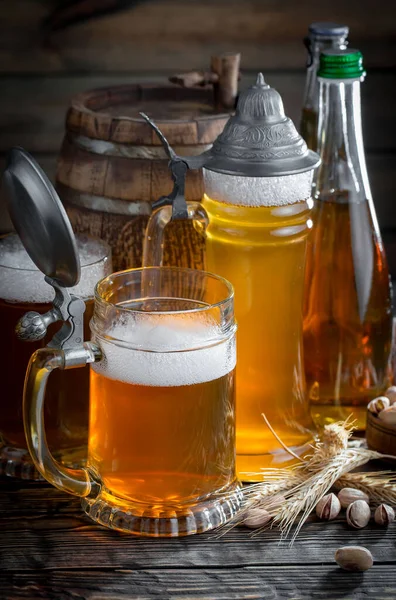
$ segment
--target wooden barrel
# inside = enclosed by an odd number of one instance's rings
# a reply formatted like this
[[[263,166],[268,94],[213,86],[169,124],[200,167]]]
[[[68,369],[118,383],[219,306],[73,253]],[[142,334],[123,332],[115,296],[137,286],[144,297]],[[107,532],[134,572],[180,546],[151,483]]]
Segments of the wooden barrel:
[[[98,236],[112,246],[114,270],[141,266],[143,237],[153,201],[170,192],[173,185],[165,152],[153,130],[138,114],[141,110],[155,120],[176,152],[181,155],[196,155],[208,149],[223,129],[230,114],[216,111],[213,104],[213,90],[204,88],[188,89],[170,85],[127,85],[88,91],[73,98],[66,117],[66,131],[57,167],[57,189],[68,213],[75,231]],[[203,241],[190,222],[170,223],[167,229],[165,244],[165,264],[203,268]],[[202,174],[198,171],[190,171],[186,178],[186,200],[201,201],[203,191]]]

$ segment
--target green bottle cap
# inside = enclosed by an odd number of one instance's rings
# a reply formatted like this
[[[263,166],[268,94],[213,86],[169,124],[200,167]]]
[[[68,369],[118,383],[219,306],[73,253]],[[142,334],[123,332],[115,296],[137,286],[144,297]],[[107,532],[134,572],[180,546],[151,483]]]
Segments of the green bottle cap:
[[[320,58],[320,65],[317,74],[318,77],[333,79],[346,79],[363,77],[365,73],[363,66],[363,58],[362,53],[358,50],[352,49],[338,50],[334,49],[334,50],[329,49],[321,53]]]

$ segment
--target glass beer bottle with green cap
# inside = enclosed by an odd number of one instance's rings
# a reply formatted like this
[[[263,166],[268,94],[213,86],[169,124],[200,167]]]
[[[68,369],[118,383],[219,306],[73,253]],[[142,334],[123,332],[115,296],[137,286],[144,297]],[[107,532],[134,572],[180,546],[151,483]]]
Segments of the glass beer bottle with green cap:
[[[303,40],[308,52],[306,81],[300,130],[302,136],[311,150],[317,151],[317,132],[319,101],[319,86],[317,75],[320,53],[327,49],[345,49],[347,45],[347,38],[349,31],[348,26],[338,24],[331,22],[314,22],[309,27],[308,36]]]
[[[367,403],[384,391],[389,384],[389,361],[392,333],[391,292],[388,268],[371,194],[366,167],[363,143],[360,102],[360,84],[365,75],[361,53],[356,50],[327,50],[321,54],[318,76],[320,86],[319,101],[318,147],[322,161],[316,174],[315,201],[313,216],[314,226],[309,239],[306,274],[304,328],[304,355],[306,376],[313,417],[319,426],[353,416],[359,429],[364,429]]]

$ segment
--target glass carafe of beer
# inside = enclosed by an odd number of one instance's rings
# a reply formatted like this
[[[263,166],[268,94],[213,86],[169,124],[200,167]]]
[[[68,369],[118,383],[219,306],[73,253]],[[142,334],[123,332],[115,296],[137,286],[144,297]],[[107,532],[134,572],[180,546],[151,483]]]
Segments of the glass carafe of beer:
[[[17,235],[11,234],[0,239],[0,329],[2,336],[0,351],[2,390],[0,397],[0,473],[27,479],[39,478],[29,455],[24,434],[22,412],[23,382],[30,356],[34,350],[47,345],[60,327],[58,318],[51,312],[55,291],[29,256]],[[57,372],[49,384],[45,414],[49,447],[55,451],[59,460],[69,464],[86,456],[88,433],[88,402],[89,378],[84,371]],[[39,205],[48,201],[50,206],[58,206],[60,211],[64,211],[52,186],[41,169],[27,153],[20,149],[14,149],[10,152],[7,168],[4,175],[4,191],[11,213],[19,202],[20,210],[16,225],[22,220],[25,224],[22,233],[23,238],[29,230],[32,241],[39,238],[40,227],[30,209],[33,198]],[[75,250],[79,265],[80,279],[78,285],[70,288],[72,293],[86,301],[84,324],[85,334],[89,334],[89,321],[92,315],[94,288],[97,282],[111,271],[111,250],[104,241],[80,234]],[[44,228],[43,234],[46,239],[54,224],[50,219]],[[66,241],[55,229],[54,235],[62,249]],[[51,246],[48,253],[53,257],[57,249]],[[23,316],[28,312],[29,318]]]
[[[281,446],[264,420],[264,416],[284,443],[299,455],[304,453],[312,440],[314,428],[310,417],[304,377],[302,346],[302,307],[306,242],[311,223],[311,187],[313,170],[319,161],[319,156],[310,151],[290,120],[285,115],[280,95],[266,83],[260,73],[255,85],[240,94],[235,117],[231,117],[209,153],[188,159],[170,154],[176,186],[170,197],[173,206],[164,206],[155,212],[149,222],[144,253],[145,264],[161,264],[164,228],[171,218],[193,218],[206,237],[206,268],[230,280],[235,290],[235,309],[238,327],[237,426],[237,468],[240,478],[247,482],[261,480],[260,468],[271,466],[284,467],[294,460]],[[187,165],[196,169],[201,158],[203,166],[205,193],[202,204],[187,203],[183,214],[182,185],[178,183],[178,175]],[[167,198],[159,200],[166,204]]]
[[[382,394],[390,383],[389,362],[392,334],[391,291],[387,262],[377,221],[365,163],[360,106],[360,83],[364,76],[361,52],[354,50],[328,51],[321,55],[320,69],[318,73],[320,84],[319,148],[322,161],[316,176],[314,227],[309,238],[306,277],[306,297],[304,323],[304,348],[306,376],[314,418],[320,426],[352,415],[358,428],[365,429],[367,403],[373,398]]]
[[[319,106],[319,86],[317,75],[320,53],[327,49],[345,49],[347,45],[347,37],[350,29],[345,25],[341,25],[330,22],[314,22],[309,27],[309,34],[304,40],[308,53],[306,80],[301,121],[300,126],[300,132],[302,136],[311,150],[317,151],[317,133]]]
[[[24,398],[24,416],[27,442],[36,467],[47,480],[58,488],[82,497],[84,510],[92,519],[110,528],[146,536],[180,536],[206,531],[224,523],[234,515],[240,506],[241,492],[235,469],[234,374],[236,359],[232,286],[222,278],[200,271],[172,268],[133,269],[116,273],[102,280],[96,287],[94,313],[91,323],[92,340],[63,350],[48,347],[35,352],[31,359],[26,379]],[[78,367],[90,363],[91,378],[88,458],[86,467],[69,469],[56,462],[48,450],[44,417],[45,389],[55,370]]]

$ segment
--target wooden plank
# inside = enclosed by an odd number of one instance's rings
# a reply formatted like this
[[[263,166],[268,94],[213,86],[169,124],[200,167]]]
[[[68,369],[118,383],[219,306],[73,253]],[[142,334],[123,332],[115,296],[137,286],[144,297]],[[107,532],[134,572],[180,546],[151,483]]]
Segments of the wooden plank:
[[[148,567],[144,570],[107,570],[105,564],[98,571],[69,570],[26,573],[20,572],[11,576],[6,573],[0,574],[0,595],[7,600],[25,599],[32,600],[67,600],[74,598],[81,600],[148,600],[152,599],[163,600],[333,600],[394,600],[396,593],[394,564],[376,565],[366,573],[349,573],[341,570],[333,563],[323,565],[317,565],[302,569],[300,565],[292,565],[228,568],[220,570],[208,566],[204,569],[191,569],[155,570]]]
[[[290,549],[288,542],[279,544],[279,533],[274,529],[251,539],[251,532],[245,528],[235,528],[221,537],[214,533],[175,539],[148,539],[115,532],[96,525],[83,515],[78,500],[44,484],[25,488],[12,483],[0,494],[0,563],[3,569],[11,572],[66,569],[101,569],[105,564],[108,569],[143,569],[147,567],[154,569],[205,567],[234,569],[241,565],[254,566],[288,564],[314,564],[331,563],[335,550],[346,543],[366,546],[372,550],[378,562],[396,561],[396,525],[385,530],[372,524],[363,530],[355,531],[346,526],[344,514],[334,522],[319,522],[314,515]]]
[[[351,42],[364,50],[368,66],[394,66],[396,54],[395,31],[395,6],[393,2],[382,2],[380,11],[375,0],[333,0],[331,6],[324,0],[306,0],[297,7],[294,0],[201,0],[178,0],[146,1],[118,13],[89,21],[52,34],[50,44],[44,45],[41,24],[54,4],[37,0],[3,0],[0,4],[0,40],[0,68],[2,72],[75,71],[117,71],[178,70],[208,67],[211,54],[227,51],[242,51],[242,68],[279,68],[302,67],[306,61],[302,41],[312,20],[330,20],[348,23],[351,28]]]
[[[0,152],[6,150],[13,145],[21,145],[33,152],[55,152],[59,150],[64,131],[64,121],[68,105],[72,95],[88,89],[125,83],[147,82],[151,81],[166,82],[166,77],[157,75],[133,76],[117,76],[13,77],[1,77],[2,93],[0,97]],[[394,131],[394,97],[396,93],[396,72],[373,72],[367,79],[362,88],[362,108],[366,149],[379,151],[392,149],[396,147]],[[287,73],[268,71],[265,75],[268,82],[280,92],[284,101],[286,112],[297,124],[299,123],[305,78],[305,72],[293,72]],[[255,75],[252,73],[244,75],[239,88],[244,89],[253,82]]]

